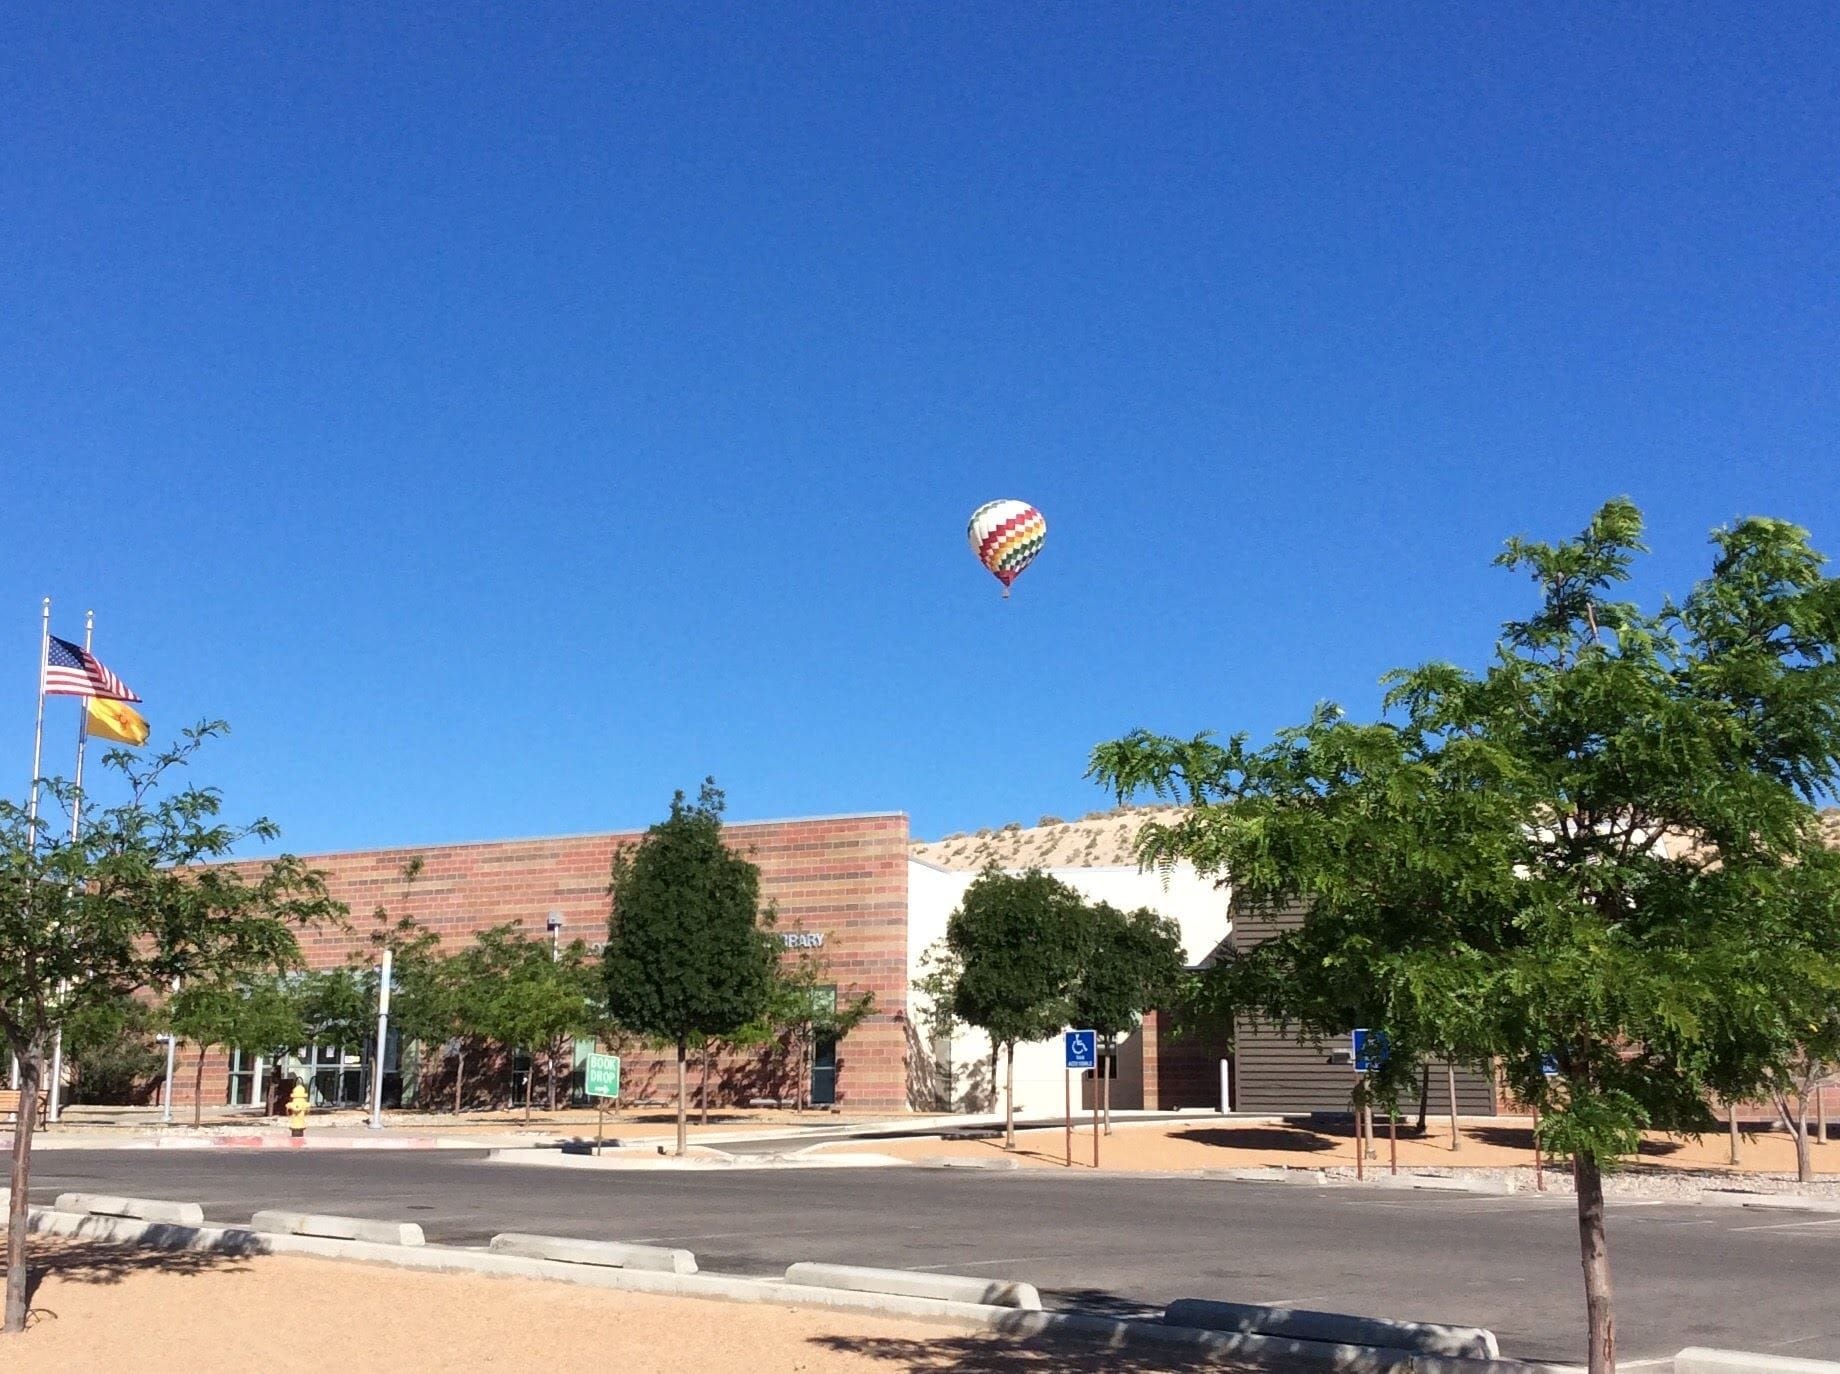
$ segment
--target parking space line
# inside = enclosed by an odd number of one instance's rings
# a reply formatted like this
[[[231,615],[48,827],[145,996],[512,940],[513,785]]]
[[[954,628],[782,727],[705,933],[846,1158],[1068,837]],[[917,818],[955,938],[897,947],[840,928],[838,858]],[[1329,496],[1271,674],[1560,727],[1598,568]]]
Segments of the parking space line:
[[[1794,1222],[1730,1228],[1732,1232],[1772,1231],[1778,1230],[1840,1225],[1840,1217],[1833,1217],[1822,1220]]]

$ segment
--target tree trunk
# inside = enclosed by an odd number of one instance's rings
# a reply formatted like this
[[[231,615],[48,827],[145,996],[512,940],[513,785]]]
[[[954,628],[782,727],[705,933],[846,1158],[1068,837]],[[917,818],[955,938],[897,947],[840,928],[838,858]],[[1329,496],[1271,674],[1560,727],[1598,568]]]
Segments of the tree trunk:
[[[709,1083],[711,1052],[711,1046],[706,1042],[702,1049],[701,1064],[701,1077],[699,1093],[700,1124],[707,1126],[709,1121]]]
[[[812,1072],[814,1048],[809,1029],[800,1032],[799,1045],[799,1063],[795,1093],[795,1109],[801,1113],[807,1105]]]
[[[1012,1151],[1015,1147],[1014,1120],[1014,1041],[1006,1043],[1005,1108],[1006,1121],[1005,1134],[1005,1148]]]
[[[10,1176],[11,1191],[9,1208],[4,1333],[23,1333],[26,1323],[28,1282],[26,1240],[29,1221],[29,1192],[30,1154],[36,1122],[37,1092],[42,1073],[42,1048],[35,1043],[17,1061],[19,1074],[20,1108],[15,1124]]]
[[[528,1057],[526,1077],[526,1090],[524,1102],[523,1124],[528,1125],[530,1121],[532,1099],[534,1092],[535,1067],[534,1050]]]
[[[1595,1156],[1582,1151],[1574,1155],[1574,1174],[1588,1319],[1588,1374],[1614,1374],[1616,1365],[1615,1336],[1610,1263],[1608,1254],[1601,1175]]]
[[[1826,1144],[1828,1131],[1825,1084],[1818,1082],[1815,1087],[1816,1129],[1816,1143]]]
[[[676,1155],[683,1158],[687,1151],[686,1080],[686,1040],[679,1038],[676,1045],[677,1090],[676,1135]]]
[[[466,1054],[462,1047],[457,1056],[454,1108],[456,1116],[462,1111],[462,1094]]]
[[[548,1111],[554,1113],[556,1109],[556,1045],[553,1039],[549,1046],[548,1059]]]
[[[193,1126],[197,1127],[201,1126],[202,1108],[202,1083],[204,1072],[206,1052],[206,1047],[201,1043],[195,1075]]]
[[[1417,1112],[1417,1121],[1414,1129],[1421,1136],[1427,1131],[1430,1066],[1428,1062],[1423,1065],[1421,1075],[1421,1089]]]
[[[1451,1135],[1450,1149],[1454,1152],[1459,1150],[1461,1141],[1459,1127],[1457,1089],[1454,1061],[1446,1060],[1446,1069]]]
[[[1796,1147],[1797,1179],[1799,1183],[1808,1183],[1814,1179],[1809,1145],[1808,1094],[1804,1093],[1799,1096],[1797,1128],[1795,1134]]]
[[[1737,1104],[1728,1103],[1729,1147],[1729,1163],[1734,1166],[1740,1164],[1740,1137]]]
[[[1808,1147],[1807,1105],[1808,1101],[1806,1090],[1797,1094],[1797,1110],[1792,1113],[1789,1106],[1789,1094],[1778,1088],[1772,1095],[1780,1117],[1795,1143],[1798,1181],[1805,1183],[1812,1180],[1812,1170]]]

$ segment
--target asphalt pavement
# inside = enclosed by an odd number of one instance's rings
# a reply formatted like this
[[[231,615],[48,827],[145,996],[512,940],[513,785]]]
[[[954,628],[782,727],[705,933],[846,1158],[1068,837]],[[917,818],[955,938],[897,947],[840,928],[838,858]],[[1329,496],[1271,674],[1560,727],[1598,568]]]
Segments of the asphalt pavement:
[[[212,1222],[240,1223],[265,1206],[420,1222],[430,1242],[476,1245],[505,1230],[687,1246],[707,1271],[770,1275],[801,1259],[983,1274],[1035,1282],[1051,1306],[1124,1315],[1153,1311],[1177,1297],[1200,1297],[1489,1326],[1512,1357],[1578,1362],[1583,1312],[1575,1212],[1569,1197],[1493,1196],[1104,1175],[923,1169],[583,1170],[487,1162],[482,1154],[457,1151],[67,1151],[37,1155],[31,1192],[36,1203],[76,1189],[199,1202]],[[1621,1355],[1627,1360],[1664,1356],[1691,1344],[1840,1359],[1840,1217],[1626,1201],[1609,1205]]]

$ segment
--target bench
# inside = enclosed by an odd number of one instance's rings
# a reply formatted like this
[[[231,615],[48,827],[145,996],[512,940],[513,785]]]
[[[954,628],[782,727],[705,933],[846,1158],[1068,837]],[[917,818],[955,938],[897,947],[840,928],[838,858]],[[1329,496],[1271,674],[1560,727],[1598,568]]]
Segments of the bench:
[[[24,1093],[16,1089],[0,1089],[0,1117],[9,1117],[17,1122]],[[47,1095],[43,1092],[36,1094],[36,1105],[37,1125],[42,1126],[47,1125]]]

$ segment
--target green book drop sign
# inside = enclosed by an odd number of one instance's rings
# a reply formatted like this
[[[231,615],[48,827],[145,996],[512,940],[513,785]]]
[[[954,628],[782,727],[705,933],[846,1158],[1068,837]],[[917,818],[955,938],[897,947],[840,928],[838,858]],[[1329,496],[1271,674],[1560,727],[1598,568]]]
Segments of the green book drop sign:
[[[620,1095],[620,1071],[621,1061],[617,1055],[597,1054],[588,1055],[585,1067],[585,1094],[590,1097],[617,1099]]]

